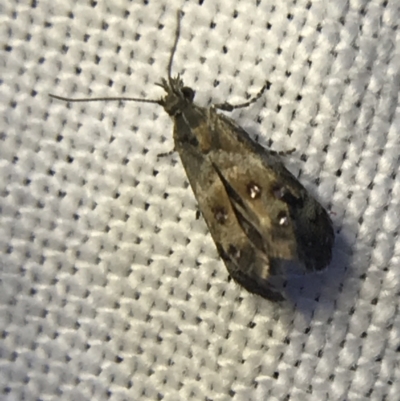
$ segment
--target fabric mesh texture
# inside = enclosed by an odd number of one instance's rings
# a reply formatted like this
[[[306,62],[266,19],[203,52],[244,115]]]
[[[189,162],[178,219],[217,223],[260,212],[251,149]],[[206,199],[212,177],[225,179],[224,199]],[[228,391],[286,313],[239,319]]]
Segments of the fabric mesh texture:
[[[36,0],[3,2],[1,7],[0,113],[0,392],[2,400],[154,400],[249,401],[399,400],[400,319],[397,306],[400,283],[399,203],[400,79],[400,6],[397,0],[322,1],[312,0],[140,1]],[[287,282],[288,302],[277,306],[240,288],[229,277],[202,218],[196,219],[197,204],[177,154],[156,157],[173,149],[172,122],[161,106],[130,102],[65,103],[48,97],[49,93],[70,97],[129,96],[157,99],[163,91],[154,84],[164,78],[174,37],[178,8],[185,13],[173,68],[196,93],[196,102],[202,106],[229,101],[238,104],[257,92],[268,79],[271,87],[253,106],[230,114],[253,138],[277,151],[297,149],[284,163],[331,214],[336,234],[333,262],[321,274],[292,274]]]

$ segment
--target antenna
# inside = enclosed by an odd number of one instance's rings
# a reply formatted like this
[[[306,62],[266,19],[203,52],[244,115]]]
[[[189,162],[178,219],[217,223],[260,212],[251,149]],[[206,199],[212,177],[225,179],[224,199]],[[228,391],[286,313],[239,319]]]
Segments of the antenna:
[[[172,89],[173,87],[171,72],[172,68],[173,60],[177,47],[178,42],[180,35],[180,28],[182,16],[183,14],[181,10],[177,10],[177,24],[175,34],[175,38],[171,53],[169,60],[167,72],[168,76],[169,85]]]
[[[108,97],[86,98],[71,98],[50,94],[49,93],[49,97],[59,100],[67,102],[85,102],[108,101],[132,101],[146,103],[153,103],[161,105],[161,101],[159,100],[141,98],[127,97]],[[177,16],[177,24],[175,34],[175,39],[169,60],[167,71],[168,77],[169,86],[173,89],[173,81],[171,75],[172,66],[173,60],[176,50],[180,34],[180,30],[181,20],[183,13],[178,9]]]
[[[147,103],[153,103],[160,104],[160,100],[147,99],[141,98],[119,97],[110,97],[88,98],[71,98],[59,96],[57,95],[49,94],[49,97],[60,100],[68,102],[85,102],[106,101],[133,101]]]

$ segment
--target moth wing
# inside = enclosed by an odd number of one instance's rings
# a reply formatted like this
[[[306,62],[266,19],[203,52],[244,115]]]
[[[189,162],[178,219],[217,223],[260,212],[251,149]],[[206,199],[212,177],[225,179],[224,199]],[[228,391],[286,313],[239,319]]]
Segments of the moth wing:
[[[271,265],[269,256],[249,240],[249,227],[247,231],[242,228],[243,221],[238,220],[232,199],[223,182],[219,170],[214,166],[214,161],[219,165],[220,160],[214,160],[214,152],[203,152],[200,147],[187,142],[176,141],[176,147],[201,211],[216,245],[219,253],[225,264],[232,278],[249,291],[260,295],[265,298],[275,301],[284,299],[279,291],[270,280],[273,275],[274,266]],[[290,258],[294,251],[288,248],[286,257]],[[210,132],[206,131],[199,141],[204,138]],[[190,139],[193,130],[185,135]],[[223,170],[229,166],[220,166]]]
[[[251,154],[245,156],[237,155],[228,155],[223,152],[218,152],[214,157],[215,161],[214,165],[217,170],[234,206],[239,221],[252,242],[260,249],[266,252],[272,259],[298,260],[309,270],[320,270],[326,267],[331,261],[334,238],[332,223],[328,214],[325,210],[286,169],[282,164],[272,170],[263,165],[263,155]]]
[[[283,299],[282,294],[272,281],[283,261],[300,260],[309,270],[324,268],[330,262],[333,237],[333,231],[329,217],[325,211],[307,192],[304,188],[286,169],[278,157],[251,140],[247,133],[227,117],[211,113],[208,121],[202,109],[190,110],[196,117],[185,113],[185,118],[176,118],[176,124],[180,124],[179,133],[175,130],[175,146],[179,153],[188,178],[218,251],[233,279],[249,291],[275,301]],[[186,122],[190,116],[193,120],[190,127]]]
[[[288,225],[292,230],[297,249],[297,259],[304,265],[307,270],[320,270],[324,268],[330,263],[332,256],[332,249],[334,241],[334,233],[331,220],[327,212],[307,191],[302,185],[285,167],[279,157],[252,140],[246,132],[232,120],[226,116],[213,114],[216,126],[215,132],[219,143],[223,144],[222,150],[229,150],[243,157],[236,156],[239,168],[246,173],[241,175],[246,183],[250,184],[251,177],[259,177],[259,183],[267,187],[268,195],[263,199],[264,211],[275,219],[275,232],[279,232],[276,222],[285,223],[285,212],[290,217]],[[231,166],[226,173],[227,182],[231,183],[239,170]],[[223,152],[218,155],[214,164],[218,166],[222,162],[226,163],[227,157]],[[247,202],[247,207],[251,210],[258,204],[251,202]],[[263,212],[263,208],[257,208],[257,215]],[[272,205],[267,206],[268,200]],[[268,239],[267,235],[263,237]]]

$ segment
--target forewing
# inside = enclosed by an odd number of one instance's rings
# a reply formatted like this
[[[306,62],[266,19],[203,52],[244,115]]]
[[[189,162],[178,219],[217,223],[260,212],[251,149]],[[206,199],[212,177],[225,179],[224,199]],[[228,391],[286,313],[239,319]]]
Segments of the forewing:
[[[296,243],[297,259],[304,265],[307,270],[321,270],[331,262],[334,233],[331,220],[325,209],[314,199],[294,176],[287,170],[278,156],[270,152],[251,139],[247,133],[232,120],[225,116],[215,117],[216,125],[215,132],[219,138],[219,142],[225,144],[220,153],[215,153],[218,160],[215,165],[223,164],[230,165],[226,160],[232,157],[223,152],[225,148],[235,150],[237,162],[236,169],[232,162],[223,182],[233,184],[236,175],[242,177],[241,185],[237,186],[236,192],[245,194],[247,189],[261,187],[260,203],[247,201],[247,210],[255,211],[250,215],[258,217],[253,221],[262,221],[259,216],[266,212],[267,219],[271,219],[271,224],[267,225],[264,216],[264,223],[260,227],[268,244],[277,244],[277,257],[285,248],[280,246],[277,242],[278,234],[282,232],[290,235],[290,227],[292,231],[292,241]],[[269,226],[272,230],[268,239],[268,232]],[[286,241],[291,241],[286,235]],[[246,151],[239,152],[239,148]],[[271,252],[267,254],[276,256]],[[286,224],[288,229],[283,229]]]
[[[283,262],[300,260],[309,269],[320,269],[330,262],[333,233],[329,217],[325,211],[307,192],[304,188],[286,169],[278,157],[251,140],[245,131],[228,118],[220,116],[213,111],[193,107],[175,118],[175,146],[179,153],[188,178],[220,255],[224,261],[231,276],[240,284],[250,291],[272,300],[284,299],[277,288],[273,285],[271,279],[276,276]]]

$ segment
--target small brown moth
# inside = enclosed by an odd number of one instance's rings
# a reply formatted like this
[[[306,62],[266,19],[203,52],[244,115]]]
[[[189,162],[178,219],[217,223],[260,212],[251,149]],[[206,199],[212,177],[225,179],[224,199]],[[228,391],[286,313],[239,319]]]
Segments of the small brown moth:
[[[282,291],[270,281],[279,274],[287,261],[296,261],[305,266],[306,271],[321,270],[331,262],[334,235],[331,219],[323,208],[284,166],[277,153],[269,151],[251,139],[247,133],[231,119],[216,110],[230,111],[248,106],[259,99],[266,87],[262,88],[258,95],[243,104],[235,105],[224,103],[205,108],[194,105],[194,90],[184,85],[179,75],[174,78],[170,75],[180,33],[181,12],[179,12],[174,44],[170,55],[166,78],[158,84],[167,94],[159,100],[135,98],[104,98],[74,99],[51,95],[51,97],[68,102],[75,102],[121,100],[154,103],[162,106],[174,121],[173,136],[176,150],[179,154],[189,181],[219,253],[233,279],[249,291],[273,301],[283,300]]]

